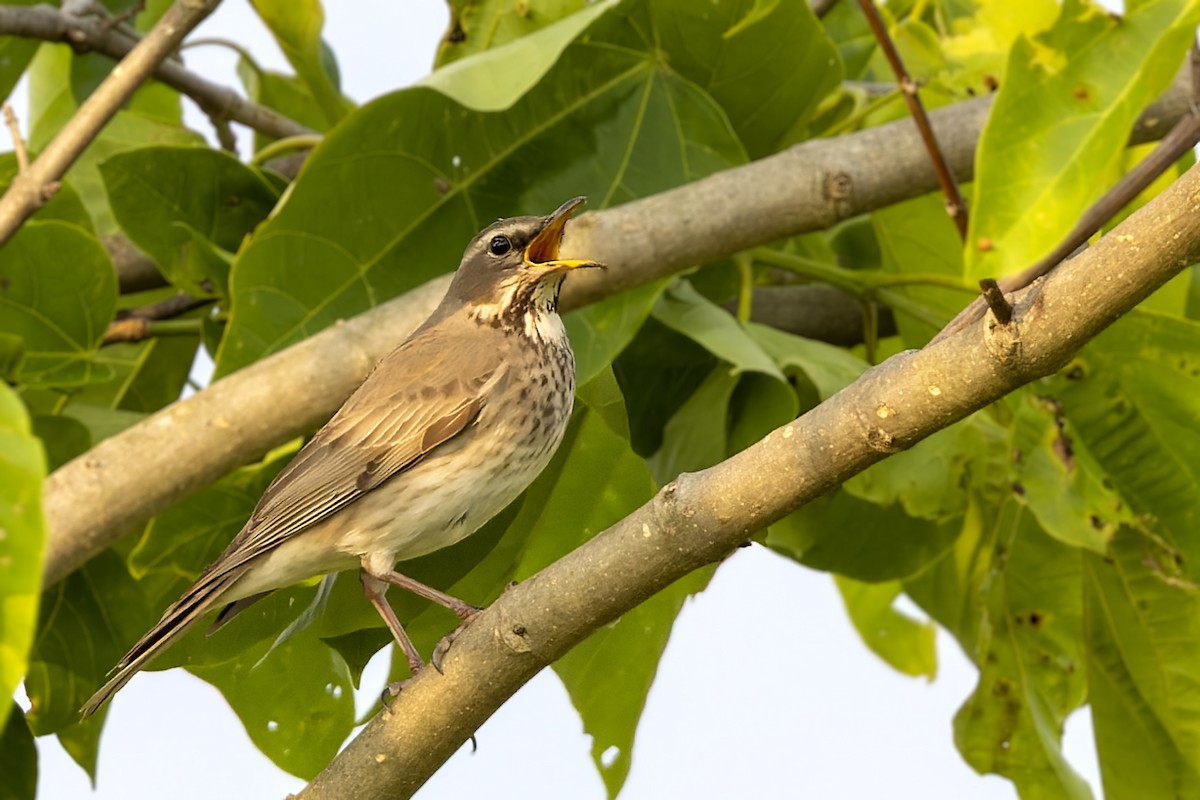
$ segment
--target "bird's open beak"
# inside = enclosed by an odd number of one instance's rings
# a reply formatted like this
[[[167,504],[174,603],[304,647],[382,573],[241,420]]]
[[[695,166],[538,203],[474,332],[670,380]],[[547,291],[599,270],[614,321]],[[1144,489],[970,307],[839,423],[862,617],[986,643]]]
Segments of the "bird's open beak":
[[[605,268],[602,264],[589,260],[559,259],[559,248],[565,226],[575,210],[586,201],[586,197],[581,196],[569,200],[548,216],[545,225],[529,244],[525,252],[525,260],[529,265],[538,267],[546,273],[562,272],[582,268]]]

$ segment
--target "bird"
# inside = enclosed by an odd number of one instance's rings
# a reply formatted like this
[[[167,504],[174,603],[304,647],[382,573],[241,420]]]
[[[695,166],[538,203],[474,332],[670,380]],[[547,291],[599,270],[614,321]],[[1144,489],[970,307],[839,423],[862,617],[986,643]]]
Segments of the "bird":
[[[498,220],[472,238],[444,297],[429,318],[379,363],[359,387],[267,487],[243,528],[215,561],[111,670],[109,679],[80,709],[83,720],[92,715],[139,670],[217,608],[213,631],[255,601],[280,588],[329,573],[358,569],[363,591],[391,631],[414,675],[425,665],[385,597],[389,586],[398,586],[452,610],[466,625],[481,609],[395,571],[397,563],[450,546],[474,532],[516,498],[546,466],[562,440],[571,413],[575,386],[574,358],[557,306],[563,281],[572,270],[604,267],[593,260],[560,258],[559,249],[566,223],[586,198],[576,196],[547,216],[522,216]]]

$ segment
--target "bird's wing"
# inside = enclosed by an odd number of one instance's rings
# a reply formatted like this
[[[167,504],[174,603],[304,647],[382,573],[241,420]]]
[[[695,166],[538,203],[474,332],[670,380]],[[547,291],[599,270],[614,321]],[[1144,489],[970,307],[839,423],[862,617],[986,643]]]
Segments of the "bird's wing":
[[[424,336],[406,343],[387,357],[339,411],[290,462],[267,489],[243,530],[210,569],[230,569],[274,548],[282,542],[334,514],[462,432],[480,413],[491,390],[505,377],[505,370],[495,353],[466,351],[436,332],[427,330]]]

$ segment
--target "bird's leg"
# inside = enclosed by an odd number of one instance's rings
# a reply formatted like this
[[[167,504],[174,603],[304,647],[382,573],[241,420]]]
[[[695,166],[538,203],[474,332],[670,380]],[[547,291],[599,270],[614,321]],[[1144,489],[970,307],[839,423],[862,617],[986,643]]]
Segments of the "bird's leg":
[[[388,584],[371,575],[365,569],[360,572],[360,579],[366,596],[381,616],[405,655],[412,675],[415,676],[424,665],[421,657],[396,616],[394,611],[386,599],[386,592]]]
[[[427,585],[403,575],[393,570],[375,576],[380,580],[411,592],[440,605],[455,613],[464,623],[470,621],[479,613],[481,609]]]
[[[481,611],[481,609],[403,575],[392,569],[385,574],[380,575],[379,579],[398,587],[403,588],[453,611],[461,620],[460,624],[437,644],[431,656],[430,663],[439,673],[443,672],[442,664],[444,657],[455,638]]]

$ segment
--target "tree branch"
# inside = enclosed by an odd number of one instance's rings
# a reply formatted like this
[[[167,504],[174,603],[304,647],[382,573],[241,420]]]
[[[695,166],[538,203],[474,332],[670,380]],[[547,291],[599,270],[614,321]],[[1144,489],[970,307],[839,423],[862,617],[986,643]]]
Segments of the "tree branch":
[[[220,0],[177,0],[164,14],[143,40],[131,49],[128,54],[83,103],[69,121],[25,172],[17,174],[0,201],[0,245],[6,243],[26,219],[46,202],[46,189],[56,183],[103,127],[156,67],[173,52],[184,37],[215,8]]]
[[[326,420],[382,357],[426,318],[444,293],[449,279],[444,276],[242,370],[106,440],[48,476],[43,500],[49,530],[44,580],[51,585],[148,518],[232,470]],[[908,119],[834,139],[807,142],[773,156],[623,206],[585,214],[567,228],[563,257],[583,253],[610,265],[601,281],[575,275],[563,296],[563,309],[575,308],[698,264],[787,236],[828,227],[841,220],[937,189],[922,144]],[[932,115],[949,162],[958,174],[970,178],[975,144],[991,100],[984,98],[950,107]],[[1164,133],[1189,109],[1190,89],[1180,84],[1145,112],[1133,138],[1139,142]]]
[[[444,674],[424,669],[299,796],[298,800],[352,797],[409,797],[525,682],[596,630],[696,568],[720,560],[755,533],[888,455],[905,449],[1031,381],[1054,372],[1093,337],[1200,256],[1200,216],[1192,211],[1200,194],[1200,169],[1195,168],[1094,246],[1015,298],[1013,321],[1004,326],[991,318],[921,350],[904,352],[868,371],[842,392],[728,460],[700,473],[682,475],[636,512],[502,596],[459,634],[443,663]],[[761,481],[763,474],[786,476],[785,480]]]
[[[68,16],[49,5],[27,6],[0,6],[0,33],[67,44],[80,52],[95,51],[116,60],[124,58],[137,43],[98,17]],[[191,98],[214,120],[233,120],[270,137],[279,138],[314,133],[309,129],[273,110],[247,100],[229,88],[212,82],[188,70],[177,61],[169,60],[158,64],[153,71],[154,77]]]

